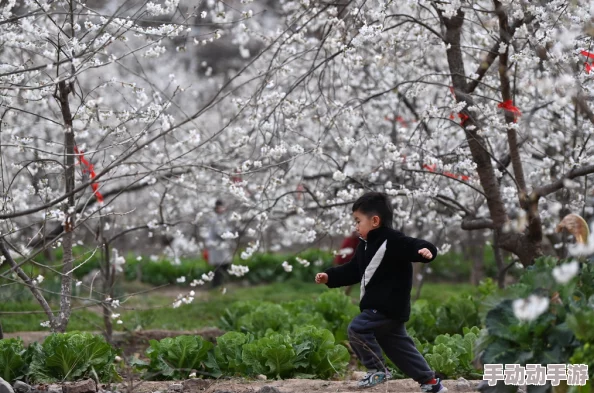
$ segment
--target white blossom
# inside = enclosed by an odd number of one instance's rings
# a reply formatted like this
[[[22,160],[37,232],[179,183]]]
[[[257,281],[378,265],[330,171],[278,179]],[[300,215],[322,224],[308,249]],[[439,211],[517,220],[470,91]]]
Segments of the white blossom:
[[[346,176],[343,172],[339,171],[335,171],[333,175],[333,179],[340,182],[346,180]]]
[[[590,232],[588,236],[587,242],[584,244],[580,243],[570,244],[568,247],[568,253],[573,256],[589,256],[594,254],[594,232]],[[594,228],[594,227],[591,223],[589,228]]]
[[[291,266],[287,261],[284,261],[282,264],[283,269],[287,272],[292,272],[293,268],[292,264]]]
[[[231,269],[228,269],[229,274],[239,277],[243,276],[249,272],[249,268],[247,266],[241,265],[236,265],[232,264],[230,268]]]
[[[557,266],[552,270],[552,274],[557,283],[561,284],[565,284],[572,280],[577,274],[579,270],[579,264],[576,260]]]
[[[239,236],[238,232],[233,233],[229,231],[227,231],[221,235],[221,238],[228,240],[229,239],[235,239],[239,237]]]
[[[438,249],[438,254],[442,255],[447,253],[449,252],[451,248],[451,244],[447,243],[445,243],[439,248]]]
[[[350,255],[354,253],[355,250],[354,249],[350,247],[346,247],[334,252],[334,255],[339,255],[342,257],[340,258],[345,258]]]
[[[531,295],[526,299],[517,299],[513,301],[513,310],[514,314],[518,320],[522,321],[529,322],[536,320],[539,316],[548,310],[549,306],[549,299],[545,297],[540,297],[535,295]]]

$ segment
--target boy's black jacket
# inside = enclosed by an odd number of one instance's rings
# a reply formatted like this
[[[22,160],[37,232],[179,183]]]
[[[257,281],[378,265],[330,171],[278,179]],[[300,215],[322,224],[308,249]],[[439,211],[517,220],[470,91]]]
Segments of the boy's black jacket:
[[[410,294],[412,287],[412,262],[429,262],[436,258],[437,252],[436,247],[427,241],[406,236],[402,232],[386,227],[381,227],[368,232],[367,241],[361,241],[356,249],[351,261],[343,265],[330,268],[325,271],[328,275],[327,287],[332,288],[352,285],[366,281],[367,283],[362,290],[363,295],[360,304],[361,311],[368,309],[375,309],[389,318],[405,322],[410,318]],[[417,252],[426,247],[433,255],[433,259],[425,259]]]

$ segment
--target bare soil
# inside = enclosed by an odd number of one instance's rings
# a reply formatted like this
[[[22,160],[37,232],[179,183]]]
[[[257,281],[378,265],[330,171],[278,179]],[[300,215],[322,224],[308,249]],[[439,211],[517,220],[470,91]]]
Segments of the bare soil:
[[[392,380],[372,388],[362,389],[357,388],[357,383],[356,379],[337,381],[302,379],[293,379],[269,381],[260,380],[256,381],[250,381],[238,379],[226,380],[209,380],[195,379],[181,382],[170,381],[164,382],[135,381],[132,385],[126,384],[119,384],[117,389],[123,392],[130,391],[135,393],[172,392],[169,387],[175,383],[183,383],[183,389],[180,393],[258,393],[261,388],[265,386],[273,387],[282,393],[306,393],[310,392],[323,393],[349,393],[374,392],[407,393],[420,391],[418,384],[411,379]],[[442,383],[452,393],[465,393],[476,392],[475,387],[479,381],[447,380]]]

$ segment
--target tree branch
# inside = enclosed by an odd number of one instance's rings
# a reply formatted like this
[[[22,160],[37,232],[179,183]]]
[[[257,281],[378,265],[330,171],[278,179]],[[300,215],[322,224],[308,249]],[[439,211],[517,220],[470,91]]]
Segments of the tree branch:
[[[491,219],[483,218],[478,218],[476,219],[465,219],[462,221],[461,228],[464,230],[469,230],[490,229],[496,229],[495,223]]]
[[[594,173],[594,164],[572,169],[568,172],[561,178],[547,185],[536,188],[533,192],[533,197],[540,198],[557,191],[565,187],[566,180],[570,180],[579,177]]]
[[[478,74],[478,77],[470,82],[469,83],[465,92],[469,94],[473,93],[480,83],[486,74],[490,67],[492,65],[499,55],[500,40],[494,44],[488,52],[487,58],[480,64],[476,74]],[[515,21],[509,29],[509,33],[510,39],[514,35],[516,30],[523,25],[531,22],[535,18],[532,16]]]

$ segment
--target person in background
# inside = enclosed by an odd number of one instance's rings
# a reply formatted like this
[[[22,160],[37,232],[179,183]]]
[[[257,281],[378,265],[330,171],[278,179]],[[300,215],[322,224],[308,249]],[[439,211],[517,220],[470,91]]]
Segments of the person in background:
[[[342,265],[350,261],[353,256],[356,249],[359,244],[360,240],[358,233],[354,230],[349,236],[344,239],[339,251],[336,255],[333,262],[335,266]],[[345,294],[349,295],[352,290],[353,286],[348,286],[345,290]]]
[[[206,242],[206,246],[208,254],[208,263],[215,268],[212,283],[212,289],[222,285],[227,274],[227,271],[232,262],[232,258],[231,245],[229,241],[222,238],[222,235],[230,230],[226,213],[226,208],[223,201],[217,200],[215,203],[214,214],[209,224],[210,225]]]

